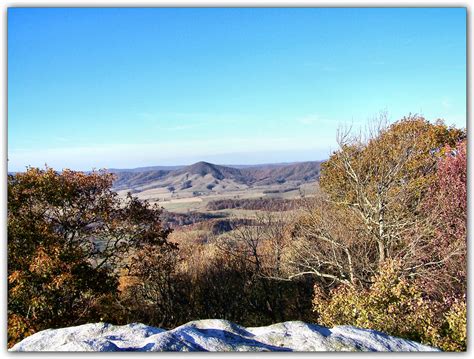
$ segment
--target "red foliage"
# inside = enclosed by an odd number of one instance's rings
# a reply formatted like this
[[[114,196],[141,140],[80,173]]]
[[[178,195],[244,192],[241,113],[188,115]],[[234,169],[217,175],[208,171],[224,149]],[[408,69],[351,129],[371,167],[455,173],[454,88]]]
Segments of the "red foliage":
[[[434,245],[440,253],[455,253],[445,264],[450,276],[454,277],[458,283],[458,290],[464,291],[466,284],[466,255],[467,251],[466,247],[467,225],[467,168],[466,141],[464,140],[454,148],[447,147],[445,153],[438,166],[437,177],[434,185],[429,192],[425,199],[424,208],[434,228]]]
[[[446,155],[439,165],[437,175],[436,183],[426,201],[427,208],[432,210],[431,216],[437,223],[437,237],[441,241],[440,245],[448,245],[454,240],[465,240],[466,236],[467,216],[467,172],[466,141],[462,141],[455,149],[448,148]]]

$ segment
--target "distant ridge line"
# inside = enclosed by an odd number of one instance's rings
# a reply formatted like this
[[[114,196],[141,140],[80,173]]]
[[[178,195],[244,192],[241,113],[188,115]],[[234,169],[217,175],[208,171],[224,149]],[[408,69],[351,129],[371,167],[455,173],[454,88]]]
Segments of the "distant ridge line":
[[[281,162],[277,162],[275,163],[271,162],[267,163],[249,164],[214,164],[210,162],[204,161],[200,161],[187,165],[158,165],[148,166],[129,168],[106,168],[107,171],[112,172],[142,172],[154,170],[177,170],[197,164],[202,162],[211,164],[216,166],[220,166],[241,169],[245,168],[260,167],[277,167],[296,164],[302,163],[313,162],[325,162],[323,161],[303,161]]]
[[[311,161],[254,165],[218,165],[203,161],[199,161],[188,166],[155,166],[130,169],[109,169],[108,171],[115,174],[117,178],[114,183],[114,189],[119,190],[130,189],[136,191],[141,191],[154,188],[167,188],[170,192],[181,191],[201,193],[234,189],[243,189],[248,187],[257,186],[280,185],[293,183],[296,187],[300,184],[318,180],[322,161]]]

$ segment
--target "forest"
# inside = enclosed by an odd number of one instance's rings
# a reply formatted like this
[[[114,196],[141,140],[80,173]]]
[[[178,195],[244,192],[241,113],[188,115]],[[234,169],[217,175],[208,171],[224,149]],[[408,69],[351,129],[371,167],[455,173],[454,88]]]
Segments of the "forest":
[[[442,120],[431,122],[418,115],[409,115],[391,124],[382,117],[369,123],[363,133],[342,128],[337,134],[339,148],[321,165],[318,194],[294,200],[272,199],[228,199],[209,202],[208,207],[214,210],[238,209],[254,212],[251,220],[223,219],[219,216],[199,213],[187,215],[166,212],[158,204],[135,198],[131,192],[123,198],[113,190],[114,174],[103,170],[88,172],[34,168],[8,175],[8,347],[41,330],[101,321],[116,324],[138,322],[163,328],[172,328],[195,319],[226,319],[245,326],[258,326],[290,320],[300,320],[325,326],[348,325],[378,330],[388,334],[414,340],[448,351],[466,351],[467,227],[467,130],[446,126]]]

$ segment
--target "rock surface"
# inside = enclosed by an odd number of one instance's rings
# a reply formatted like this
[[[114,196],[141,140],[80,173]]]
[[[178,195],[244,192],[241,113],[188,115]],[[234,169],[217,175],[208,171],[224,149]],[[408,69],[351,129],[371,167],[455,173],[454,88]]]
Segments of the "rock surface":
[[[246,328],[225,320],[198,320],[183,325],[172,330],[165,330],[136,323],[122,326],[116,326],[105,323],[97,323],[65,328],[44,330],[28,337],[14,346],[10,351],[433,351],[438,350],[409,340],[389,336],[380,332],[348,326],[339,326],[331,329],[298,321],[285,322],[264,327]]]

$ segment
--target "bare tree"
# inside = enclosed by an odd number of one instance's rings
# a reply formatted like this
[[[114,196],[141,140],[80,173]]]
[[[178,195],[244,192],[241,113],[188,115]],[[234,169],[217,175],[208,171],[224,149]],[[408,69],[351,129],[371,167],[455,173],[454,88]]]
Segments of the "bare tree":
[[[232,230],[223,235],[219,236],[216,240],[216,244],[220,250],[224,251],[235,257],[239,257],[246,261],[250,262],[255,268],[255,272],[260,276],[270,276],[280,272],[281,268],[282,253],[285,246],[285,232],[287,221],[285,218],[287,212],[256,211],[253,216],[251,225],[241,223],[232,225]]]
[[[290,280],[305,275],[311,275],[320,278],[321,282],[327,286],[342,284],[353,286],[361,282],[368,282],[375,271],[374,258],[374,247],[373,243],[366,241],[361,224],[358,218],[352,217],[347,209],[329,202],[323,194],[308,201],[295,223],[293,228],[291,245],[285,252],[284,258],[286,279]]]
[[[442,259],[420,262],[421,254],[429,245],[430,235],[425,216],[420,209],[420,203],[433,182],[439,151],[445,144],[454,143],[465,135],[462,131],[447,128],[443,123],[431,124],[418,116],[411,116],[389,126],[384,113],[370,126],[365,134],[359,133],[354,136],[351,128],[340,130],[337,139],[340,147],[322,167],[321,186],[326,195],[319,198],[305,212],[295,227],[293,246],[288,257],[289,279],[304,275],[315,275],[329,286],[338,283],[352,286],[358,283],[370,283],[371,278],[388,258],[403,259],[404,269],[412,275],[431,265],[438,265],[454,254],[446,252]]]

